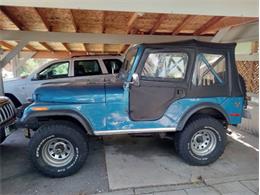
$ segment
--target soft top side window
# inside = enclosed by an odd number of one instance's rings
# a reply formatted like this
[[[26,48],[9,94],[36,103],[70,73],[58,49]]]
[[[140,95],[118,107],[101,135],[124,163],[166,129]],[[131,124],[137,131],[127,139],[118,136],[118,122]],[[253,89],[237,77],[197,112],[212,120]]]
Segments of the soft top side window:
[[[153,79],[174,79],[181,80],[185,78],[186,71],[188,62],[188,55],[187,53],[179,52],[159,52],[155,53],[150,53],[147,58],[143,69],[141,74],[144,79],[148,78]]]
[[[222,54],[199,53],[197,56],[195,67],[192,79],[192,84],[195,86],[205,87],[209,86],[218,85],[223,85],[225,84],[227,79],[226,68],[226,59],[224,55]]]

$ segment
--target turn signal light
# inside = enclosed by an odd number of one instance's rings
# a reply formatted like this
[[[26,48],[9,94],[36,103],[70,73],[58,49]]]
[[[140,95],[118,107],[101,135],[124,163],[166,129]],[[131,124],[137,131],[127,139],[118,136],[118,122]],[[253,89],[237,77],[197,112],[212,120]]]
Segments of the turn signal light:
[[[31,108],[33,111],[47,111],[48,109],[48,107],[35,107]]]

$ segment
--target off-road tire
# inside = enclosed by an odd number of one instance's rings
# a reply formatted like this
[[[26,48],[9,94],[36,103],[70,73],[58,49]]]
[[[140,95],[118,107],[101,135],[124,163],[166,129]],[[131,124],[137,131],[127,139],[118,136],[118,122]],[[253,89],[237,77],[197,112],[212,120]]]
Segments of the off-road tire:
[[[0,127],[0,144],[6,139],[5,130],[3,126],[1,129]]]
[[[190,165],[201,166],[210,164],[217,160],[223,153],[225,148],[227,138],[226,135],[226,130],[222,123],[216,119],[208,116],[200,116],[202,117],[197,117],[189,122],[182,131],[176,133],[175,138],[175,147],[177,152],[182,159]],[[213,151],[208,154],[204,156],[199,155],[195,154],[192,150],[191,143],[192,137],[199,131],[204,129],[206,129],[212,132],[213,132],[216,137],[216,145]]]
[[[87,157],[88,153],[88,140],[81,130],[78,126],[73,124],[66,121],[53,121],[55,122],[50,122],[43,125],[35,132],[29,143],[29,155],[32,165],[38,170],[45,175],[52,177],[65,177],[73,174],[77,172],[83,165]],[[74,151],[72,160],[65,165],[61,167],[56,167],[49,164],[44,160],[43,149],[50,139],[60,138],[67,140],[72,144],[73,151]]]

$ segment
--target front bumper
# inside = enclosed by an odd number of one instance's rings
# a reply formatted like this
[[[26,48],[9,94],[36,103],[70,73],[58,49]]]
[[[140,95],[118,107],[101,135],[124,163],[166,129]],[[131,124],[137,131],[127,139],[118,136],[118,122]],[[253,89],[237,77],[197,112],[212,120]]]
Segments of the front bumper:
[[[18,129],[16,125],[16,123],[14,123],[10,124],[10,125],[3,128],[5,132],[5,135],[6,137],[10,135],[15,131]]]

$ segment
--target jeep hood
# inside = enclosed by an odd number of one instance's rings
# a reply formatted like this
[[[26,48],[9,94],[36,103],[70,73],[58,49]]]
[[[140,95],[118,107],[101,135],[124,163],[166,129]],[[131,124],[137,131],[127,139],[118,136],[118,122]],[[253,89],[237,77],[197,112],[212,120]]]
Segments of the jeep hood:
[[[37,102],[63,103],[76,103],[80,104],[85,103],[101,103],[105,102],[105,87],[104,83],[98,83],[92,84],[85,82],[72,82],[68,83],[60,83],[45,85],[36,89],[34,95],[33,99]]]

